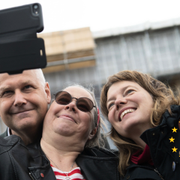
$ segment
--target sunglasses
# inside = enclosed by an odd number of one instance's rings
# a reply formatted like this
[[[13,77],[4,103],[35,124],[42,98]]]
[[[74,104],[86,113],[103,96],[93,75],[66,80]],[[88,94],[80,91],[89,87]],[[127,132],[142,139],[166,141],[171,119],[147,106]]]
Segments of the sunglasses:
[[[78,109],[84,112],[89,112],[94,108],[92,107],[96,107],[90,99],[85,97],[77,98],[70,96],[72,95],[65,91],[59,91],[59,92],[55,94],[55,99],[56,103],[62,105],[66,105],[70,103],[70,101],[71,103],[73,99],[76,99],[76,105]]]

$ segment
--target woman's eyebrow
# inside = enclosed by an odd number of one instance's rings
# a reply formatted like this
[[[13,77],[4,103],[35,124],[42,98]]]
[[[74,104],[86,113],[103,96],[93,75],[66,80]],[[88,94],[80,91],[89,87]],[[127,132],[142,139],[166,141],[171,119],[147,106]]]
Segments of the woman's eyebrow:
[[[136,88],[132,85],[128,85],[124,86],[122,89],[121,88],[119,92],[123,92],[124,91],[128,88],[131,87]],[[106,104],[110,101],[114,100],[116,98],[112,97],[108,99]]]
[[[107,98],[107,103],[106,104],[110,101],[116,100],[115,99],[115,97],[113,96],[111,97],[108,99]],[[123,90],[119,90],[119,92],[121,91]]]

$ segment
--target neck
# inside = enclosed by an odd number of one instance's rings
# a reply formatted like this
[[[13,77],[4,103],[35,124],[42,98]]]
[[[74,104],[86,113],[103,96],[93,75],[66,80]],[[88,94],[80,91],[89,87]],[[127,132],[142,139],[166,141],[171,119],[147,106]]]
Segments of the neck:
[[[149,124],[145,126],[144,124],[144,126],[140,125],[142,126],[137,126],[136,131],[134,131],[130,134],[129,138],[130,136],[130,140],[131,138],[136,144],[140,146],[144,149],[146,145],[146,144],[140,137],[142,134],[144,132],[148,129],[152,128],[152,126],[149,122]]]
[[[146,143],[140,138],[136,138],[138,139],[133,139],[136,144],[140,146],[144,149],[146,145]]]
[[[26,132],[27,133],[22,132],[18,132],[18,133],[12,130],[11,131],[12,135],[16,135],[20,137],[24,143],[26,145],[30,144],[38,140],[39,137],[40,139],[41,134],[41,130],[39,133],[35,133],[31,132],[29,134]]]
[[[61,170],[62,171],[70,171],[72,166],[74,167],[78,166],[75,163],[75,161],[77,157],[80,152],[78,151],[70,150],[73,148],[69,146],[67,150],[61,143],[57,143],[61,145],[57,147],[57,146],[54,147],[53,145],[49,143],[43,138],[42,137],[40,144],[42,149],[46,156],[49,160],[52,165],[57,168]],[[59,142],[61,142],[60,140]],[[61,147],[63,148],[60,148]]]
[[[48,131],[45,131],[43,128],[42,138],[41,140],[48,145],[61,152],[61,153],[66,152],[77,152],[79,153],[83,151],[84,149],[85,144],[86,140],[81,137],[79,136],[81,135],[76,135],[74,134],[70,135],[66,135]]]

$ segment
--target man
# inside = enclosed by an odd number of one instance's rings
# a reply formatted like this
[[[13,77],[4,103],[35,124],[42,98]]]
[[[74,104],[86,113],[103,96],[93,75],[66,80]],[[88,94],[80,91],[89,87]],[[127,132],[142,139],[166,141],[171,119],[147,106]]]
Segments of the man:
[[[49,85],[45,80],[44,76],[41,69],[36,69],[32,70],[25,70],[22,74],[18,74],[10,75],[6,73],[0,74],[0,116],[4,123],[9,127],[6,132],[1,135],[3,137],[13,134],[14,135],[20,136],[23,141],[27,145],[37,140],[41,135],[42,123],[48,108],[48,104],[50,103],[51,99],[51,95]]]

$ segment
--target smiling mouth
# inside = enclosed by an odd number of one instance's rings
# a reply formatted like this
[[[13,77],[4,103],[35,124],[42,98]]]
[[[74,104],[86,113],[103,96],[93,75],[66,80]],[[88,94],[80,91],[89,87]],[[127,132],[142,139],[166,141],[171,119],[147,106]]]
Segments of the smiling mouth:
[[[31,108],[30,110],[26,110],[17,112],[11,113],[14,114],[18,114],[25,113],[29,111],[31,111]]]
[[[76,123],[76,122],[72,117],[64,115],[60,116],[57,117],[59,118],[64,117],[62,118],[68,119]]]
[[[121,121],[124,116],[129,113],[131,113],[135,111],[135,109],[127,109],[121,113],[120,120]]]

